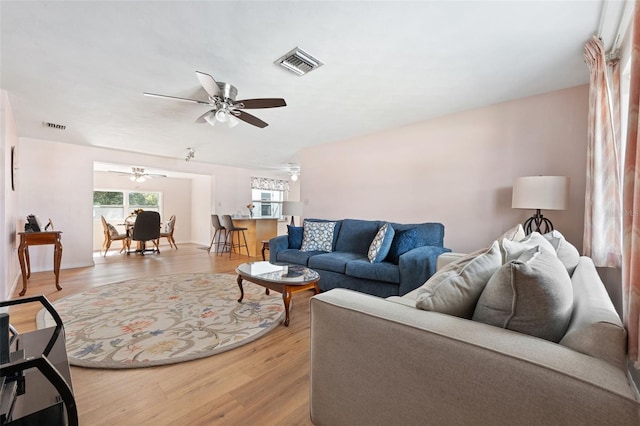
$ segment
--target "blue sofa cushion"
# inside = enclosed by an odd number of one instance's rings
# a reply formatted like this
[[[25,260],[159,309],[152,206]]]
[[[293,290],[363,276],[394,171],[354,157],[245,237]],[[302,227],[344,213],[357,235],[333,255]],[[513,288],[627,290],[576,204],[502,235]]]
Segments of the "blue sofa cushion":
[[[403,224],[391,223],[391,224],[396,232],[413,228],[417,228],[416,247],[429,246],[434,246],[443,247],[444,239],[444,225],[441,223],[431,223],[409,224]]]
[[[301,248],[302,251],[318,251],[331,252],[333,248],[334,231],[336,223],[334,222],[311,222],[305,221],[303,227],[303,238]]]
[[[301,265],[308,266],[309,258],[319,254],[325,253],[326,252],[318,251],[305,252],[295,249],[288,249],[278,252],[276,262],[290,263]]]
[[[417,228],[412,228],[404,230],[397,231],[394,237],[386,260],[397,265],[399,262],[399,257],[403,254],[415,248],[418,236],[418,232]]]
[[[400,284],[400,277],[399,266],[388,262],[376,263],[371,263],[366,259],[358,259],[348,263],[346,267],[346,275],[354,277],[397,284]]]
[[[367,255],[370,245],[378,231],[380,224],[378,221],[350,219],[344,219],[335,246],[335,251],[360,253],[365,256]]]
[[[287,225],[288,233],[288,249],[300,249],[302,244],[303,236],[303,227],[299,227]]]
[[[362,259],[363,255],[358,253],[344,252],[333,252],[329,253],[319,254],[311,258],[308,265],[310,268],[315,269],[326,270],[344,274],[346,270],[346,265],[354,259]]]
[[[369,248],[368,254],[368,258],[371,263],[381,263],[386,257],[388,255],[395,232],[392,226],[388,223],[384,223],[378,231]]]

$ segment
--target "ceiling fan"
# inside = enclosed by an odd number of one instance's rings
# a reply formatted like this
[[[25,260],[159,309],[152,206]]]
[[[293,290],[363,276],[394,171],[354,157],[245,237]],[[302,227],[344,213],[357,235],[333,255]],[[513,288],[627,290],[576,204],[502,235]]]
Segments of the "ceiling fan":
[[[141,167],[132,167],[132,172],[128,172],[116,171],[111,170],[110,172],[115,173],[122,175],[130,175],[130,180],[137,182],[143,182],[147,179],[152,178],[163,178],[167,177],[166,175],[158,174],[145,173],[145,169]]]
[[[244,111],[244,109],[256,109],[280,107],[286,106],[285,100],[280,98],[270,98],[254,99],[236,100],[237,92],[237,88],[229,83],[218,82],[210,75],[196,70],[196,74],[201,85],[209,95],[207,100],[200,100],[148,93],[142,93],[146,96],[155,97],[201,104],[212,108],[196,119],[196,122],[203,123],[207,122],[213,126],[218,122],[227,123],[229,127],[233,127],[239,123],[238,119],[255,126],[263,128],[269,124]]]

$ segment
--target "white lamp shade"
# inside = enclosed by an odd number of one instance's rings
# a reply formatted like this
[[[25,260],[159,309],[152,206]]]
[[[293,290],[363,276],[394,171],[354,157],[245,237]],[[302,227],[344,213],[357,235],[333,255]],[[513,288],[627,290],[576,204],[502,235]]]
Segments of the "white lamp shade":
[[[564,210],[568,208],[569,185],[570,182],[569,177],[561,176],[529,176],[517,178],[513,185],[512,208],[525,209],[556,210]]]
[[[283,215],[300,216],[302,215],[303,207],[303,203],[300,201],[283,201]]]

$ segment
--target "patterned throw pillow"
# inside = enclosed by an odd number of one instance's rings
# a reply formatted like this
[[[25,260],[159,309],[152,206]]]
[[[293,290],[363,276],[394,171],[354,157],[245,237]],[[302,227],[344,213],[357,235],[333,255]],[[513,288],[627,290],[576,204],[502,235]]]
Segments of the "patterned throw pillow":
[[[336,222],[316,222],[304,221],[303,228],[303,238],[300,250],[303,251],[320,251],[331,252],[333,247],[333,236]]]
[[[381,263],[386,257],[388,255],[395,232],[392,226],[388,223],[384,223],[379,229],[370,246],[368,252],[368,258],[371,263]]]

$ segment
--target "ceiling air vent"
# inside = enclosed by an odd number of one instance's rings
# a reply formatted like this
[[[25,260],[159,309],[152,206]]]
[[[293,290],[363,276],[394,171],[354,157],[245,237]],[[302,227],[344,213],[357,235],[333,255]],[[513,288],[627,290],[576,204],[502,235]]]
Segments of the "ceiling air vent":
[[[299,75],[303,75],[323,65],[323,63],[298,47],[296,47],[275,61],[274,63]]]
[[[43,122],[44,126],[47,127],[60,130],[64,130],[66,129],[66,125],[64,125],[48,122]]]

